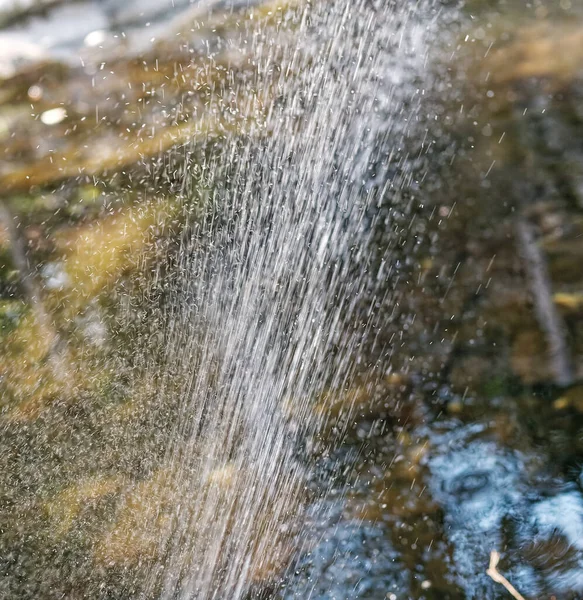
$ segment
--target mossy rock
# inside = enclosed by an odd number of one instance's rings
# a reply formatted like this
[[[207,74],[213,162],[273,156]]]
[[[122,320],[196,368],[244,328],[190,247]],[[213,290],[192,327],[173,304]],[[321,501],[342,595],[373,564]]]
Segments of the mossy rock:
[[[14,331],[14,329],[18,327],[21,319],[26,312],[27,308],[24,302],[17,300],[5,300],[0,302],[0,337],[4,336]]]

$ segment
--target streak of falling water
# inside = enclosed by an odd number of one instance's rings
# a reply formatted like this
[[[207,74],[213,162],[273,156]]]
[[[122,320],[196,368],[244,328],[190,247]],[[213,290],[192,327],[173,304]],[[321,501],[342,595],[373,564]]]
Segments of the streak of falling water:
[[[383,311],[391,302],[385,277],[390,268],[369,258],[373,231],[378,225],[377,207],[388,200],[401,211],[407,210],[405,197],[419,167],[404,155],[408,137],[414,132],[420,104],[419,81],[424,72],[432,11],[431,3],[349,2],[338,0],[298,9],[294,35],[296,49],[272,44],[258,32],[251,53],[257,62],[258,81],[236,90],[252,117],[248,136],[228,136],[201,170],[211,193],[202,217],[195,221],[179,253],[176,297],[166,317],[164,361],[159,396],[181,395],[181,419],[168,452],[163,487],[171,498],[172,517],[163,519],[158,567],[151,570],[140,591],[145,598],[243,599],[251,584],[283,566],[289,558],[290,539],[303,539],[301,509],[310,461],[297,452],[321,426],[314,405],[325,388],[340,389],[355,375],[365,337],[374,335],[370,325],[355,330],[351,324],[380,304]],[[386,232],[391,230],[390,212],[382,215]]]

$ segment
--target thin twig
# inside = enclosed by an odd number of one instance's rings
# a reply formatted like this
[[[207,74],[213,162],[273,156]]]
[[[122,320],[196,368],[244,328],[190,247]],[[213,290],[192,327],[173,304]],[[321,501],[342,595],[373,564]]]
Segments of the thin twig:
[[[560,386],[567,386],[573,383],[574,372],[568,345],[565,325],[553,301],[552,285],[546,258],[536,240],[536,234],[532,225],[526,217],[526,212],[539,196],[536,189],[537,182],[542,182],[544,178],[551,176],[540,162],[534,150],[540,140],[533,138],[533,132],[521,109],[530,107],[516,104],[514,109],[519,140],[525,152],[524,159],[525,172],[515,192],[518,211],[517,225],[517,241],[519,245],[532,292],[536,316],[540,326],[545,335],[555,383]],[[529,103],[538,109],[546,108],[548,101],[534,89],[530,89],[529,94],[532,99]],[[543,142],[548,145],[548,136],[543,135]]]
[[[573,370],[568,345],[566,340],[567,336],[564,323],[553,301],[552,287],[545,258],[540,248],[536,242],[536,237],[532,227],[525,218],[519,218],[517,225],[518,237],[521,247],[526,270],[531,283],[531,289],[538,321],[546,336],[549,354],[555,380],[558,385],[567,386],[573,382]]]
[[[491,578],[494,581],[500,584],[517,600],[526,600],[503,575],[496,569],[500,559],[500,555],[496,550],[491,550],[489,568],[487,569],[487,573]]]

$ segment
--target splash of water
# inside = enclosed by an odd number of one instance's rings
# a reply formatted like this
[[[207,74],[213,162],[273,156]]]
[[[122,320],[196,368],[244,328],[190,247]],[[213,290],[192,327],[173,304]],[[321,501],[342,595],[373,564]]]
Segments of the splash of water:
[[[258,79],[232,86],[248,116],[247,136],[228,135],[199,169],[210,193],[201,218],[194,219],[179,253],[170,308],[165,316],[163,363],[156,392],[162,399],[180,395],[180,421],[172,439],[158,493],[168,494],[171,510],[162,518],[156,511],[148,527],[158,528],[158,561],[141,587],[143,597],[194,599],[243,598],[252,583],[280,569],[290,557],[290,538],[304,538],[300,517],[311,462],[298,449],[316,435],[323,422],[313,406],[325,389],[342,389],[357,372],[363,344],[375,336],[376,319],[385,318],[391,301],[387,280],[394,268],[390,256],[375,256],[375,236],[380,231],[390,239],[394,212],[407,213],[418,165],[406,155],[408,134],[417,133],[421,93],[417,81],[424,71],[432,3],[336,2],[298,8],[289,19],[294,31],[295,48],[270,43],[269,36],[256,31],[252,50]]]

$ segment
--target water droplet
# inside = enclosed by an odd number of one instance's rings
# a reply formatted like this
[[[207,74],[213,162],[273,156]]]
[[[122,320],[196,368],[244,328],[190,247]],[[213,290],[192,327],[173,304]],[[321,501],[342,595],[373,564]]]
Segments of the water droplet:
[[[41,122],[47,125],[53,125],[57,124],[61,122],[66,118],[67,114],[66,110],[62,107],[52,109],[48,110],[42,113],[40,117]]]

